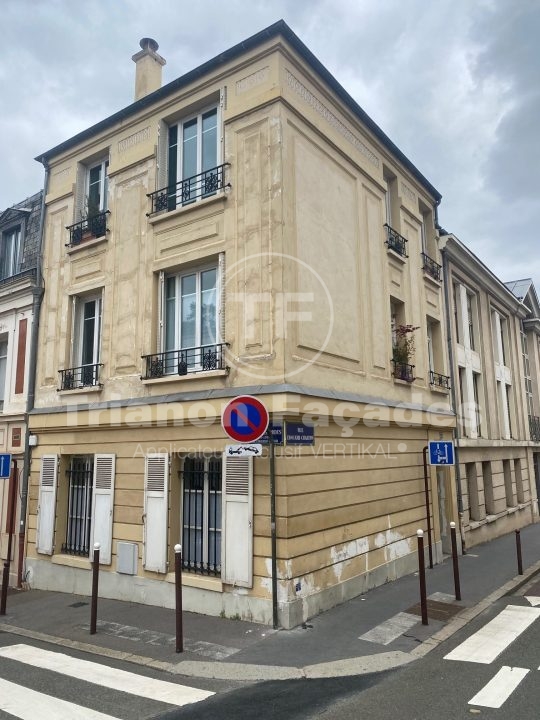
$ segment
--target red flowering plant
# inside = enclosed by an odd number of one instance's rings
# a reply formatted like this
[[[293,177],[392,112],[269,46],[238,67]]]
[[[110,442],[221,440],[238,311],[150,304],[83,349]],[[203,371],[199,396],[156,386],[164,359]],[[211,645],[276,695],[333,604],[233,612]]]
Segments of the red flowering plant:
[[[419,329],[419,326],[409,325],[398,325],[395,329],[395,335],[392,358],[395,363],[406,364],[410,364],[414,356],[415,346],[414,332]]]

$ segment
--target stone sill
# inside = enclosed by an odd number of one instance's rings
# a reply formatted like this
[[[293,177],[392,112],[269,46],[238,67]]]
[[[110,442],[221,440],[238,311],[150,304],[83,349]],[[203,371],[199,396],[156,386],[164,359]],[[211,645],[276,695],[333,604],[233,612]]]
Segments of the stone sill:
[[[95,386],[89,386],[80,388],[76,388],[69,390],[57,390],[58,396],[63,396],[78,395],[92,393],[99,393],[102,389],[102,384]]]
[[[141,379],[144,385],[164,384],[178,382],[184,382],[190,380],[207,379],[215,377],[225,377],[229,374],[227,369],[221,370],[203,371],[195,373],[190,373],[183,375],[173,374],[157,378]]]
[[[393,377],[393,381],[395,384],[410,387],[414,385],[414,380],[416,380],[416,378],[412,381],[411,382],[397,378]]]
[[[402,264],[405,264],[408,257],[409,256],[404,256],[389,247],[387,247],[387,255],[392,259],[397,261]]]
[[[447,396],[449,392],[449,389],[438,386],[432,385],[430,383],[430,388],[431,392]]]
[[[442,279],[438,280],[437,280],[424,269],[423,270],[423,274],[424,280],[430,282],[435,288],[440,289],[442,285]]]
[[[490,524],[504,517],[525,509],[529,507],[530,503],[521,503],[516,506],[507,508],[501,512],[493,515],[488,515],[484,518],[480,520],[469,521],[468,528],[469,526],[469,530],[474,530],[487,524]]]
[[[158,212],[159,213],[148,218],[148,223],[154,225],[162,222],[168,219],[173,219],[182,215],[192,213],[198,209],[202,209],[214,204],[225,204],[226,198],[225,192],[223,190],[217,194],[217,195],[197,201],[185,206],[174,209],[176,210]]]
[[[86,570],[92,570],[92,565],[90,559],[82,557],[63,554],[53,554],[50,561],[54,564],[73,567]]]
[[[182,586],[197,588],[214,592],[223,592],[223,584],[220,578],[204,576],[182,571]],[[166,574],[166,581],[169,583],[175,583],[175,572]]]
[[[67,254],[70,255],[78,252],[85,249],[94,247],[103,243],[107,241],[107,237],[108,236],[104,235],[87,241],[83,241],[76,245],[68,246],[66,249]]]

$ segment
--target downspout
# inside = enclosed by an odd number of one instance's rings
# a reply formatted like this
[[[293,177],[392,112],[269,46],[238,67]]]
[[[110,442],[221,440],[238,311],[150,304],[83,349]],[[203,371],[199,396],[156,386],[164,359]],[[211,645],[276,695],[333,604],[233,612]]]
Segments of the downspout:
[[[21,502],[19,532],[19,553],[17,575],[17,587],[22,587],[24,557],[25,553],[25,538],[27,514],[27,504],[31,457],[29,425],[29,415],[34,408],[37,360],[37,353],[39,330],[39,319],[43,296],[42,258],[45,212],[45,201],[49,178],[49,168],[45,158],[40,158],[45,170],[44,188],[41,205],[39,231],[39,243],[37,256],[36,281],[32,291],[33,296],[32,313],[32,324],[30,348],[28,383],[26,409],[26,425],[21,496]]]
[[[450,303],[448,263],[447,252],[445,248],[441,248],[441,252],[443,267],[443,283],[448,354],[451,383],[451,408],[456,415],[456,426],[453,431],[455,443],[455,468],[456,478],[457,500],[459,520],[459,528],[462,546],[462,552],[465,553],[465,546],[463,530],[463,503],[461,479],[459,456],[459,449],[460,429],[457,411],[456,382],[456,376],[454,362],[454,354],[452,338],[452,324],[451,319],[452,315]]]

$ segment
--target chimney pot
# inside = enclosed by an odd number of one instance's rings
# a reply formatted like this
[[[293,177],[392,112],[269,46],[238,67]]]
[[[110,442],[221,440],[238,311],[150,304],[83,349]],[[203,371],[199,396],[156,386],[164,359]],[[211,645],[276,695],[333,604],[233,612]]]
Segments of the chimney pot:
[[[141,48],[144,50],[149,50],[156,53],[159,48],[158,43],[154,39],[150,38],[142,38],[139,43]]]

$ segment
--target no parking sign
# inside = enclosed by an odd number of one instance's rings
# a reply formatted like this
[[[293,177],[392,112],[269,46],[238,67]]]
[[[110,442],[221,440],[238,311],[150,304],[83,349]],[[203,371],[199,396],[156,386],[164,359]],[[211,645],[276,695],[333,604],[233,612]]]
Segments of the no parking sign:
[[[227,435],[232,439],[241,443],[251,443],[259,439],[266,433],[269,421],[269,414],[264,404],[255,397],[247,395],[243,395],[235,398],[228,403],[224,409],[222,415],[222,426]]]

